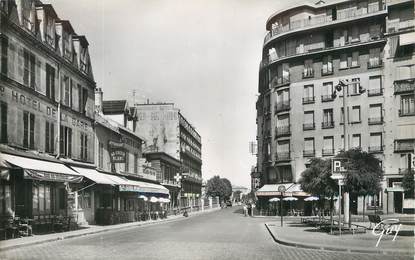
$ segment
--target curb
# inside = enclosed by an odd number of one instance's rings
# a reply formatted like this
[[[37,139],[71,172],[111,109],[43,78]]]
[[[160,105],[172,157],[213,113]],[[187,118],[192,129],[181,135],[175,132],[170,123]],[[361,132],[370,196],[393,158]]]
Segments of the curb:
[[[71,233],[75,231],[66,232],[67,234],[63,233],[62,236],[59,236],[47,239],[37,241],[33,241],[25,243],[1,247],[0,245],[0,251],[4,251],[9,250],[21,248],[30,246],[62,240],[75,238],[102,233],[113,231],[119,231],[124,229],[140,227],[149,226],[159,224],[163,224],[183,220],[200,215],[214,212],[219,209],[213,209],[205,211],[198,211],[191,214],[187,217],[180,216],[176,218],[172,219],[167,219],[158,221],[150,222],[138,222],[135,224],[128,225],[116,227],[110,226],[107,228],[97,230],[93,230],[88,232],[76,234]],[[1,245],[1,240],[0,243]]]
[[[402,251],[380,250],[371,250],[359,248],[347,248],[343,247],[323,246],[313,244],[309,244],[294,242],[291,241],[278,239],[273,233],[267,223],[265,226],[268,231],[273,239],[276,243],[297,248],[301,248],[318,250],[331,251],[339,252],[356,253],[375,254],[380,255],[409,256],[413,256],[412,252]]]

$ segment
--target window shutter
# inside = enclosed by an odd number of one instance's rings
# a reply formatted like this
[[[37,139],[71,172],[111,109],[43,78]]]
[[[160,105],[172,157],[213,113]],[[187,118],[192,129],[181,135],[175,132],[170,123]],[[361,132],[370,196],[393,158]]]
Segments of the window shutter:
[[[35,115],[30,113],[30,149],[34,149],[34,136],[35,120]]]

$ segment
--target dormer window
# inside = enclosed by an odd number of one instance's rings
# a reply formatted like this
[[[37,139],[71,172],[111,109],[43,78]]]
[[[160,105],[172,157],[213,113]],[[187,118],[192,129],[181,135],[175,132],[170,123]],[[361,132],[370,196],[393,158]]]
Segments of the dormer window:
[[[89,71],[89,64],[87,48],[81,48],[80,59],[80,70],[85,73],[87,74]]]
[[[64,33],[63,38],[63,54],[64,58],[65,58],[71,61],[72,59],[72,52],[70,36],[66,33]]]
[[[36,31],[36,16],[34,2],[29,6],[24,6],[23,9],[22,22],[23,20],[23,27],[32,33],[35,33]],[[29,4],[30,4],[30,2],[26,3]]]
[[[46,27],[45,40],[48,45],[54,48],[55,48],[56,44],[55,39],[55,23],[54,19],[48,18],[47,21]]]

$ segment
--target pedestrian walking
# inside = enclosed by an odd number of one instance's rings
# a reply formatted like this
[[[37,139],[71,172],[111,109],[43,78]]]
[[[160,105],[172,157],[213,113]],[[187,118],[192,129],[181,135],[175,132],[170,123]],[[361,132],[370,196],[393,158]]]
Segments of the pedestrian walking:
[[[247,214],[247,206],[245,203],[243,206],[244,215],[246,218]]]

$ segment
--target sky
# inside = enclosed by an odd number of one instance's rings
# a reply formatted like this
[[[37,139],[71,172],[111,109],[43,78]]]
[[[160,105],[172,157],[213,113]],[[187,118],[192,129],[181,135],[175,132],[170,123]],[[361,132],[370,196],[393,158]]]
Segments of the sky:
[[[256,140],[256,113],[255,104],[257,97],[259,65],[261,58],[263,40],[266,33],[265,22],[271,14],[294,3],[294,1],[267,0],[102,0],[44,0],[43,3],[52,3],[60,19],[69,20],[77,34],[86,36],[90,44],[89,49],[95,81],[104,93],[104,100],[115,99],[127,99],[133,102],[132,91],[136,92],[135,101],[142,102],[148,99],[152,102],[172,102],[196,129],[202,137],[202,176],[206,180],[215,175],[228,178],[233,185],[240,185],[250,188],[250,175],[251,167],[256,164],[256,157],[249,153],[249,142]]]

